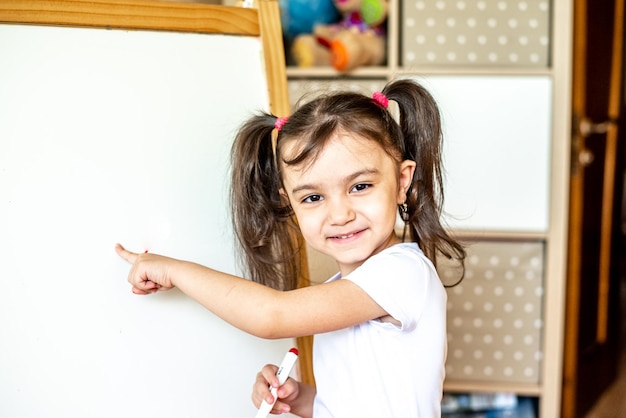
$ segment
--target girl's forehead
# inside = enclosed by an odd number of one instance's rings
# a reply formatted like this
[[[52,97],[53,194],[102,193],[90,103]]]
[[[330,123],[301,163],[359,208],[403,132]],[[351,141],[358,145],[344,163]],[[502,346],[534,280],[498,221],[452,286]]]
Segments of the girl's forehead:
[[[361,136],[357,134],[341,130],[337,130],[329,137],[324,141],[319,141],[315,144],[311,155],[313,160],[320,156],[329,148],[342,147],[356,151],[365,149],[371,152],[384,152],[382,146],[375,140]],[[281,152],[283,159],[288,160],[296,159],[303,150],[308,147],[307,142],[299,139],[293,139],[287,141],[281,148]]]
[[[387,160],[393,164],[392,159],[376,141],[358,136],[342,133],[332,135],[321,148],[312,153],[310,158],[298,164],[293,165],[283,164],[283,173],[287,172],[304,174],[306,173],[313,174],[314,172],[319,174],[320,170],[329,174],[337,174],[345,170],[370,170],[388,164]],[[295,157],[299,151],[297,141],[290,145],[292,149],[285,150],[294,154],[286,157]]]

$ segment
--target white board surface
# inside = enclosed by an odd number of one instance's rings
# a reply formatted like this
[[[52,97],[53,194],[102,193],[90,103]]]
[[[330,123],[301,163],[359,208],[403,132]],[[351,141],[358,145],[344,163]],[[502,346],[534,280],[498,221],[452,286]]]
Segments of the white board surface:
[[[294,340],[265,341],[240,332],[175,290],[145,297],[133,295],[125,279],[130,266],[115,255],[114,244],[119,241],[134,251],[148,250],[194,261],[231,273],[238,272],[227,201],[229,147],[239,123],[268,102],[259,40],[241,37],[157,32],[0,25],[0,301],[0,417],[248,417],[255,413],[249,394],[257,371],[266,363],[279,363]]]

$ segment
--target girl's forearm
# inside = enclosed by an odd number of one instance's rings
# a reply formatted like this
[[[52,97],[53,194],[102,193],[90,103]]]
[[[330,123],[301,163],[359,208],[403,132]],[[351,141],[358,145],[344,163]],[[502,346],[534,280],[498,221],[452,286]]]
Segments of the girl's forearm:
[[[173,284],[188,296],[230,324],[250,334],[263,338],[278,338],[274,330],[272,318],[274,314],[276,305],[282,293],[278,291],[246,279],[225,273],[194,263],[182,261],[178,261],[170,267],[169,275]]]

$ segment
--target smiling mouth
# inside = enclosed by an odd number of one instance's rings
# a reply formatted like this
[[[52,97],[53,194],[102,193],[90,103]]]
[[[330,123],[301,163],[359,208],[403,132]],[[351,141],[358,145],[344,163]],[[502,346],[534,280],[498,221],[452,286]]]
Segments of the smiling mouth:
[[[363,231],[357,231],[347,234],[337,235],[331,236],[328,238],[335,240],[343,240],[348,239],[360,234]]]

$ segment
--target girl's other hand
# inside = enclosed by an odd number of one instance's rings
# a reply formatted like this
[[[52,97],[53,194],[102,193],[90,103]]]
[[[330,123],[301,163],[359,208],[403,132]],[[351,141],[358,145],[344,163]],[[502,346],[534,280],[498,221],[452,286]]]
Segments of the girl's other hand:
[[[278,387],[278,379],[276,376],[278,369],[277,365],[267,364],[257,375],[256,380],[253,386],[252,396],[252,400],[255,406],[259,408],[263,400],[270,404],[274,401],[273,397],[270,392],[270,387],[277,387],[277,396],[278,398],[271,411],[272,414],[280,414],[290,412],[292,402],[295,401],[299,394],[299,385],[297,381],[290,377],[287,380],[282,386]]]
[[[118,255],[125,260],[132,264],[128,277],[128,281],[132,286],[133,293],[143,295],[154,293],[161,290],[168,290],[174,287],[168,273],[171,263],[175,262],[176,260],[154,254],[146,253],[139,254],[128,251],[120,244],[116,244],[115,249]]]

